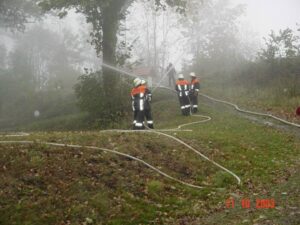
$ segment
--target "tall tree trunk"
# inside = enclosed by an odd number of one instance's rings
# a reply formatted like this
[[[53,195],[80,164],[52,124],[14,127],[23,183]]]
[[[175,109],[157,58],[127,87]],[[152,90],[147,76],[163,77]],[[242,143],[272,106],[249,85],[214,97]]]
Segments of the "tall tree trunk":
[[[155,10],[153,14],[154,30],[153,42],[154,48],[154,64],[153,62],[154,75],[156,78],[157,74],[157,14]]]
[[[111,66],[116,66],[116,52],[117,38],[117,34],[119,22],[119,11],[113,8],[113,5],[112,5],[107,7],[107,8],[103,10],[103,62]],[[116,84],[118,80],[119,75],[114,71],[110,69],[109,69],[104,66],[102,69],[103,69],[103,81],[105,93],[107,96],[112,95],[114,95],[116,90]]]

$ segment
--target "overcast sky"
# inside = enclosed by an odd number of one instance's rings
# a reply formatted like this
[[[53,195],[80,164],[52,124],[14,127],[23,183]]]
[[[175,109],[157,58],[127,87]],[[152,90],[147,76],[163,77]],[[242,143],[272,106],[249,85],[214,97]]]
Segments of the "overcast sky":
[[[280,29],[284,29],[288,27],[292,28],[296,28],[296,23],[300,23],[300,0],[230,0],[234,4],[244,4],[247,6],[245,18],[249,22],[250,26],[253,30],[257,32],[260,37],[265,36],[270,33],[271,28],[276,31]]]

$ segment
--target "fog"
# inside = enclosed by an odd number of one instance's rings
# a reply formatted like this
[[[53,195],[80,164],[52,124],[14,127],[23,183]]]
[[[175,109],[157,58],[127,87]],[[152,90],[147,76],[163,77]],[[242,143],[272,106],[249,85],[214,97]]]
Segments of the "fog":
[[[189,225],[202,224],[300,224],[300,203],[299,199],[300,175],[300,27],[300,0],[0,0],[0,225],[9,224],[81,225],[108,224],[136,225],[141,224]]]
[[[248,42],[249,46],[252,50],[251,54],[255,55],[258,50],[262,47],[264,43],[263,38],[268,36],[271,30],[280,31],[278,30],[288,28],[297,29],[296,25],[299,21],[300,2],[296,0],[289,0],[285,1],[277,0],[274,1],[270,0],[231,0],[226,2],[230,2],[230,7],[234,7],[240,4],[244,6],[243,12],[236,21],[239,29],[239,38],[244,42]],[[192,57],[186,49],[188,39],[182,35],[183,29],[178,29],[179,27],[173,24],[178,23],[178,16],[167,10],[167,13],[158,12],[156,15],[157,29],[157,42],[158,48],[162,48],[162,41],[168,42],[168,50],[164,52],[167,55],[165,60],[168,61],[176,62],[178,69],[182,69],[182,64],[185,60],[189,61]],[[65,18],[61,19],[55,16],[45,16],[42,20],[35,23],[27,24],[27,30],[33,27],[37,24],[59,33],[64,29],[67,29],[73,33],[81,35],[85,33],[84,41],[88,42],[88,34],[91,30],[91,26],[86,23],[84,15],[76,13],[71,9]],[[129,42],[134,41],[141,43],[146,41],[145,25],[146,21],[141,23],[142,19],[149,20],[149,16],[153,17],[152,13],[147,9],[151,4],[142,1],[138,1],[129,8],[126,22],[126,26],[127,31],[123,32]],[[0,39],[0,44],[5,46],[11,51],[14,45],[13,34],[6,29],[2,29]],[[163,24],[167,14],[169,16],[167,23],[172,20],[172,29],[167,31],[169,35],[166,41],[163,36],[169,24]],[[100,64],[95,66],[95,55],[91,52],[87,51],[89,55],[93,55],[93,62],[87,63],[85,66],[93,68],[99,68]],[[133,58],[137,61],[140,57],[136,47],[134,48],[134,53]],[[153,25],[150,20],[150,36],[153,29]],[[85,49],[91,49],[86,44]],[[23,35],[19,33],[18,35]]]
[[[292,28],[296,28],[296,23],[300,23],[300,18],[299,14],[300,6],[300,2],[296,0],[284,0],[286,1],[280,0],[232,0],[231,2],[234,4],[246,4],[245,21],[250,28],[258,33],[260,37],[265,37],[272,29],[275,30],[284,29],[288,27]]]
[[[158,7],[154,1],[138,0],[124,5],[119,16],[117,21],[109,21],[105,28],[105,16],[101,14],[101,3],[93,15],[87,6],[77,6],[66,8],[53,5],[54,11],[42,5],[37,6],[34,1],[25,1],[21,3],[6,1],[1,5],[0,32],[2,87],[1,114],[3,126],[14,127],[24,121],[29,122],[36,119],[33,112],[40,111],[39,119],[46,119],[67,114],[76,114],[88,108],[82,92],[86,81],[102,87],[99,94],[104,96],[115,88],[125,91],[132,78],[120,77],[121,73],[112,72],[111,68],[115,67],[117,71],[123,70],[125,74],[132,74],[167,86],[166,69],[170,62],[174,64],[177,74],[182,73],[187,74],[193,70],[202,77],[218,77],[218,81],[223,83],[230,78],[246,84],[267,84],[271,78],[267,74],[274,74],[274,70],[280,74],[290,74],[291,78],[282,82],[280,76],[273,80],[283,85],[295,95],[297,91],[293,91],[298,81],[292,80],[297,69],[292,66],[288,68],[276,67],[274,63],[277,59],[291,59],[299,56],[299,28],[296,24],[299,20],[300,3],[296,0],[280,1],[262,0],[227,0],[208,0],[204,1],[190,0],[182,9],[182,5]],[[21,18],[12,17],[7,11],[20,10]],[[110,109],[110,111],[123,111],[128,106],[121,103],[119,109]],[[126,93],[117,93],[114,97],[123,103],[119,94],[126,96]],[[13,110],[19,102],[23,103],[18,110]],[[104,35],[104,28],[108,29],[110,37]],[[262,64],[272,61],[272,68]],[[102,69],[103,61],[110,66]],[[111,90],[107,85],[116,84]],[[274,31],[273,36],[269,37],[272,29]],[[110,30],[114,25],[118,29]],[[23,5],[33,3],[30,7]],[[104,99],[101,107],[106,104]],[[95,114],[102,114],[101,110]],[[293,60],[292,65],[297,65]],[[86,87],[88,91],[92,87]],[[19,95],[13,95],[19,91]]]

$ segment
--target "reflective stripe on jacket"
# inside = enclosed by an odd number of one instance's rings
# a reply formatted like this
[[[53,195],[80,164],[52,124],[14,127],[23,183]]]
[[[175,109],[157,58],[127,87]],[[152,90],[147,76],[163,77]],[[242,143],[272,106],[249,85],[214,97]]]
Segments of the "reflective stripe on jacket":
[[[190,87],[191,91],[195,91],[199,92],[200,88],[200,83],[198,79],[193,79],[191,82],[191,86]]]
[[[176,83],[176,88],[175,88],[179,95],[181,97],[185,95],[186,96],[188,96],[189,88],[189,82],[185,80],[177,80]]]
[[[134,112],[136,110],[144,111],[145,102],[145,98],[146,88],[144,85],[140,85],[140,86],[133,88],[131,92],[132,102]]]

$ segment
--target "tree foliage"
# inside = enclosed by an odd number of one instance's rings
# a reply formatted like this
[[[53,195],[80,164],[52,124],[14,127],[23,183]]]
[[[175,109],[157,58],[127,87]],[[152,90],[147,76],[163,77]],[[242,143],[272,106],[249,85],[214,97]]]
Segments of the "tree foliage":
[[[24,31],[25,27],[25,24],[29,22],[29,19],[35,17],[39,15],[39,11],[37,6],[36,4],[36,0],[0,0],[0,27],[9,28],[15,30]]]
[[[94,45],[98,54],[103,51],[106,45],[111,45],[110,47],[115,50],[115,38],[117,30],[119,25],[119,21],[125,18],[127,9],[135,0],[81,0],[48,0],[46,1],[41,1],[39,4],[45,11],[56,10],[61,18],[67,15],[69,9],[75,8],[77,13],[83,13],[86,17],[86,21],[92,24],[93,28],[93,32],[91,32],[92,42]],[[165,9],[167,4],[171,6],[176,7],[178,12],[184,12],[185,5],[185,1],[173,0],[168,0],[164,2],[160,0],[155,0],[158,9]],[[107,31],[109,38],[113,38],[107,43],[104,39]]]
[[[260,51],[256,60],[252,62],[248,62],[239,68],[239,71],[237,79],[238,83],[235,85],[242,85],[248,88],[263,89],[271,89],[274,96],[280,96],[285,95],[289,97],[295,97],[300,96],[300,57],[299,44],[300,36],[294,30],[287,28],[278,32],[272,31],[266,39],[265,37],[265,47]]]
[[[210,0],[204,1],[190,0],[187,5],[187,18],[182,21],[185,26],[185,35],[189,41],[190,51],[193,56],[194,69],[200,73],[217,73],[221,67],[223,72],[228,71],[243,58],[243,53],[239,46],[241,45],[238,36],[239,28],[237,24],[238,19],[242,15],[244,10],[242,5],[232,6],[230,5],[229,1],[219,0]]]
[[[46,0],[42,0],[39,5],[46,11],[55,10],[61,18],[68,14],[68,10],[74,8],[79,13],[83,13],[86,17],[86,21],[93,25],[93,30],[91,33],[91,42],[95,47],[98,54],[102,53],[103,59],[104,62],[114,66],[117,64],[116,56],[117,34],[119,27],[120,21],[125,18],[127,9],[135,0]],[[103,67],[103,75],[104,73],[103,81],[106,95],[110,95],[116,91],[115,87],[119,77],[113,72]],[[160,8],[164,9],[168,5],[176,7],[179,12],[184,11],[185,1],[173,0],[161,1],[163,0],[155,0],[158,9]]]
[[[283,30],[280,30],[278,34],[277,34],[272,30],[268,37],[269,38],[265,38],[265,42],[266,48],[262,49],[260,55],[262,59],[267,59],[265,60],[271,61],[275,60],[277,58],[292,58],[299,54],[300,50],[298,43],[300,37],[296,35],[292,29],[288,28]]]
[[[94,73],[87,73],[79,77],[78,83],[74,86],[79,106],[83,111],[87,111],[89,114],[89,119],[98,127],[106,127],[111,125],[115,123],[119,126],[119,122],[125,117],[130,110],[129,98],[128,93],[130,89],[129,85],[121,84],[117,86],[118,92],[115,98],[107,100],[104,87],[102,82],[103,76],[100,72]]]

